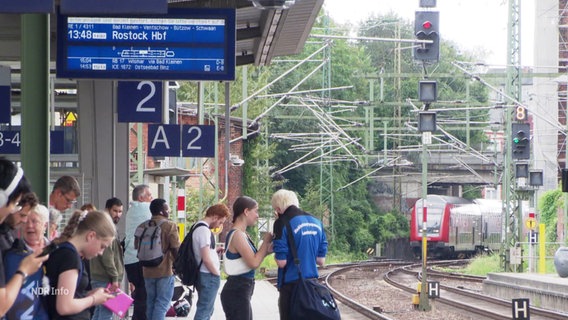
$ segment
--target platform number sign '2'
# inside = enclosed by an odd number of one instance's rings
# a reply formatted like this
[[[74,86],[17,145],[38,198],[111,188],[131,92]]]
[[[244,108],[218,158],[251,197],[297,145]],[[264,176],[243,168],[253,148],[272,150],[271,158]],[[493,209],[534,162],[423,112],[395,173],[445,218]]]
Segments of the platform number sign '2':
[[[215,153],[215,126],[201,125],[181,125],[152,124],[148,126],[148,156],[167,156],[176,157],[180,156],[180,149],[182,157],[214,157]]]
[[[182,157],[214,157],[215,153],[215,126],[199,125],[182,125]]]
[[[163,94],[163,85],[161,81],[148,81],[118,81],[118,87],[117,98],[118,122],[134,122],[157,123],[162,122]]]

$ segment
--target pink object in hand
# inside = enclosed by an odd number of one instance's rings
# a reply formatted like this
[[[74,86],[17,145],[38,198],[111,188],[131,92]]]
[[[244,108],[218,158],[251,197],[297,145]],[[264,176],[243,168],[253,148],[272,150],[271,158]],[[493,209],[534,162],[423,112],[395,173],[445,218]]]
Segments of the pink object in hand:
[[[132,298],[121,290],[117,289],[115,293],[115,297],[106,301],[103,305],[121,318],[126,315],[129,308],[133,302]]]

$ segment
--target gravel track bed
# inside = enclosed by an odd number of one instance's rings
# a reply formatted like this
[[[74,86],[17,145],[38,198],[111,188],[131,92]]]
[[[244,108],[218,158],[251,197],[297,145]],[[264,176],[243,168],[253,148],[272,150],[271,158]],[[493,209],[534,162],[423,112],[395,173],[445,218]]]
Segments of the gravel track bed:
[[[432,311],[426,312],[419,311],[414,309],[412,305],[411,294],[395,288],[383,281],[383,275],[390,269],[386,268],[364,269],[366,268],[356,269],[331,280],[331,284],[334,288],[346,296],[370,308],[381,308],[383,313],[394,319],[401,320],[429,320],[446,319],[453,320],[464,319],[462,320],[474,319],[474,317],[464,315],[457,309],[443,305],[431,300]],[[468,284],[454,280],[449,280],[455,283],[461,283],[461,285],[471,290],[472,286]],[[416,286],[419,280],[409,280],[409,284]]]

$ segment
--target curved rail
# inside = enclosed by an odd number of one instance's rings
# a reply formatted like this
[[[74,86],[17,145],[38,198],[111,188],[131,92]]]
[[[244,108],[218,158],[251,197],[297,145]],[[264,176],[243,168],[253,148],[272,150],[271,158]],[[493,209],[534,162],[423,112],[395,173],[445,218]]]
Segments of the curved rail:
[[[359,267],[364,265],[365,267],[374,266],[387,266],[395,264],[401,264],[406,265],[409,263],[400,262],[400,260],[394,261],[368,262],[358,264],[350,265],[331,272],[325,276],[325,284],[329,289],[338,301],[359,313],[371,319],[386,320],[394,320],[394,319],[376,311],[349,298],[333,288],[330,284],[330,278],[334,277],[347,272],[351,269]]]
[[[510,314],[511,302],[504,300],[448,286],[440,285],[440,288],[447,291],[463,297],[473,298],[477,301],[482,301],[498,306],[507,310],[507,313],[491,311],[487,304],[483,307],[478,307],[462,301],[465,299],[453,299],[442,297],[435,299],[444,304],[449,305],[462,310],[483,316],[486,319],[504,319],[504,314]],[[415,268],[421,265],[412,265],[410,266],[402,267],[392,270],[385,274],[384,278],[385,282],[410,293],[415,293],[414,289],[400,283],[393,279],[395,274],[399,272],[416,275],[417,279],[421,279],[420,272],[410,270],[410,268]],[[565,319],[567,315],[549,310],[531,307],[531,316],[536,317],[541,317],[545,319]],[[470,281],[479,281],[476,276],[471,279],[464,278],[461,280]],[[440,271],[437,276],[443,276]],[[450,277],[455,278],[455,275],[450,275]],[[505,319],[511,318],[508,315]]]

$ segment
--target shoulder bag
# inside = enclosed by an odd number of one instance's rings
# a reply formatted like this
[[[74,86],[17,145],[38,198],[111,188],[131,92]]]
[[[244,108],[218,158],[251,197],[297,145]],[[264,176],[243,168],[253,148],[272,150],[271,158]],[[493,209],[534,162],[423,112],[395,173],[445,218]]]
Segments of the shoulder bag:
[[[294,259],[294,263],[297,267],[299,278],[291,292],[289,318],[297,320],[339,320],[341,317],[338,307],[333,296],[327,287],[321,284],[315,279],[304,279],[302,275],[300,265],[301,261],[298,258],[295,242],[289,220],[286,220],[286,224],[289,246]]]
[[[223,264],[225,272],[227,275],[231,276],[244,274],[252,270],[245,262],[242,256],[237,259],[229,259],[226,255],[226,253],[229,249],[230,244],[235,235],[239,231],[235,230],[230,235],[229,241],[228,241],[226,249],[223,255]]]

